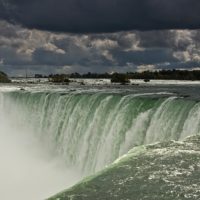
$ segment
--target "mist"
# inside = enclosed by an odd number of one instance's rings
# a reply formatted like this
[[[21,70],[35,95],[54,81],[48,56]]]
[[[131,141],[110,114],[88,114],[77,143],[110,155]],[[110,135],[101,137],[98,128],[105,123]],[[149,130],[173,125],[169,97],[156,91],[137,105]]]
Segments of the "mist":
[[[26,125],[22,126],[19,125],[17,118],[20,114],[19,110],[17,114],[14,109],[12,115],[8,114],[1,104],[0,109],[0,164],[0,199],[7,200],[15,199],[18,200],[42,200],[53,195],[58,192],[65,189],[80,180],[81,174],[77,170],[73,169],[68,169],[60,157],[56,157],[42,144],[34,134],[32,130],[26,128]],[[0,99],[0,105],[1,103],[1,97]]]

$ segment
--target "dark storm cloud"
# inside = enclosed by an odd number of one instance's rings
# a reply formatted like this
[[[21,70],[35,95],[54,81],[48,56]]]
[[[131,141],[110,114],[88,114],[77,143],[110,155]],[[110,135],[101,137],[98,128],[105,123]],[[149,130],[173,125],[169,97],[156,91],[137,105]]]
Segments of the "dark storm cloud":
[[[199,13],[200,7],[200,0],[33,0],[0,0],[0,17],[6,20],[18,23],[29,28],[33,28],[54,31],[81,33],[111,32],[129,30],[147,30],[170,29],[195,29],[200,28],[200,17]]]
[[[147,32],[142,32],[138,33],[140,40],[140,46],[146,48],[171,48],[173,43],[174,43],[174,33],[169,31],[157,31],[155,35],[155,31],[149,31],[147,35]]]
[[[169,49],[163,49],[159,48],[161,49],[149,49],[141,51],[128,51],[130,52],[123,51],[119,51],[113,52],[113,57],[118,60],[118,64],[122,66],[123,66],[127,63],[133,63],[136,65],[143,65],[152,64],[169,62],[173,62],[178,61],[173,55],[173,51]]]
[[[186,62],[174,62],[163,64],[157,64],[155,67],[155,69],[164,70],[168,69],[170,70],[174,69],[189,70],[193,70],[198,69],[199,71],[200,67],[200,62],[198,61],[188,61]]]
[[[105,72],[120,71],[118,72],[164,69],[192,69],[200,67],[200,30],[180,30],[140,31],[132,31],[112,33],[84,34],[66,34],[68,33],[59,34],[54,32],[42,31],[34,29],[32,30],[0,20],[0,69],[12,75],[24,75],[27,68],[30,74],[41,73],[47,74],[52,73],[68,73],[77,72],[81,73],[94,72]]]

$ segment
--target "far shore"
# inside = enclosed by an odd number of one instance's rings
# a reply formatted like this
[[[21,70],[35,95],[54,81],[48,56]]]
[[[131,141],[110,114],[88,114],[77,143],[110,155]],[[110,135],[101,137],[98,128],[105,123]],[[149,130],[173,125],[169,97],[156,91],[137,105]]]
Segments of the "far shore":
[[[71,78],[69,79],[69,83],[66,84],[61,82],[62,83],[55,83],[49,82],[48,78],[37,78],[31,77],[27,78],[21,77],[17,77],[15,78],[11,78],[11,84],[42,84],[69,85],[121,85],[121,83],[111,83],[111,79],[91,78],[90,79],[86,78]],[[130,83],[126,83],[125,85],[157,85],[155,84],[164,85],[200,85],[200,80],[164,80],[160,79],[154,80],[149,80],[148,82],[142,79],[130,79]]]

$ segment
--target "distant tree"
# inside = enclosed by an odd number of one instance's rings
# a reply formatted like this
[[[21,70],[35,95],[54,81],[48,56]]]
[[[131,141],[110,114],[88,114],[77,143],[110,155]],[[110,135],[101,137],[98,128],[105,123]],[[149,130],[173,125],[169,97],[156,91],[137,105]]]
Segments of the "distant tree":
[[[78,73],[76,72],[71,74],[68,76],[71,78],[81,78],[81,75]]]
[[[128,75],[124,74],[114,73],[113,75],[112,73],[111,82],[114,83],[118,83],[125,84],[130,83],[130,81],[127,76]]]
[[[0,83],[10,83],[11,81],[5,73],[0,71]]]
[[[68,77],[73,78],[93,78],[97,79],[102,78],[111,79],[111,82],[116,83],[120,83],[125,84],[131,82],[128,80],[133,79],[141,79],[145,81],[148,81],[156,79],[171,80],[200,80],[200,70],[195,70],[191,71],[185,70],[178,70],[174,69],[172,70],[168,70],[152,71],[134,72],[120,73],[116,73],[112,74],[106,73],[101,74],[88,72],[89,73],[85,74],[73,73],[69,75],[65,75],[61,74],[62,75],[54,74],[49,75],[49,79],[53,82],[67,82]],[[63,80],[67,79],[66,80],[66,81]]]
[[[49,77],[49,81],[55,83],[63,83],[67,84],[71,81],[68,79],[68,76],[64,74],[56,74],[54,75],[50,75]]]
[[[43,75],[41,74],[35,74],[35,78],[43,78]]]
[[[150,82],[150,79],[144,79],[144,82]]]

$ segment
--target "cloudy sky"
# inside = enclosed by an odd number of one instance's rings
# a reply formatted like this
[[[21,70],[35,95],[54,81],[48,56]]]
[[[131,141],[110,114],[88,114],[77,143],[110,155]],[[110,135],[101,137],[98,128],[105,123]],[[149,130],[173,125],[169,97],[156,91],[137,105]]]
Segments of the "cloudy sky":
[[[31,76],[36,73],[48,74],[53,73],[68,73],[77,72],[81,73],[94,72],[100,73],[104,72],[121,71],[119,72],[164,69],[198,69],[200,66],[200,0],[0,0],[0,69],[13,76],[25,75],[26,68]]]

